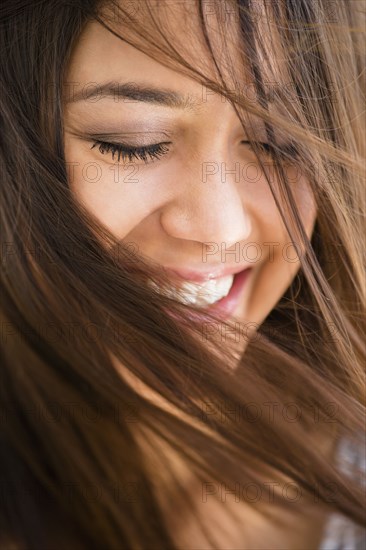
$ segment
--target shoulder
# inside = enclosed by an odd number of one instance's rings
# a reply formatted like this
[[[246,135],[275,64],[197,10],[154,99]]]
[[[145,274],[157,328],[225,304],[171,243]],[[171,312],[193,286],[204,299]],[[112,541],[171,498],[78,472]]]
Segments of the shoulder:
[[[329,518],[326,524],[322,541],[319,550],[366,550],[366,529],[356,524],[341,514],[337,513],[333,513]],[[361,434],[361,440],[358,444],[348,438],[341,439],[338,445],[337,452],[337,460],[340,468],[351,476],[359,476],[360,482],[365,486],[366,462],[366,447],[365,434]]]

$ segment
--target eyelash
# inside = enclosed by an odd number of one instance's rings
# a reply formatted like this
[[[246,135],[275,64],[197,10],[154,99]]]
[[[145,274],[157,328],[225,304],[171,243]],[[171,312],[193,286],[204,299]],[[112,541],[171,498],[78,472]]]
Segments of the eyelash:
[[[140,146],[138,147],[115,143],[96,140],[91,148],[92,149],[98,145],[100,153],[103,154],[111,152],[113,161],[115,154],[118,153],[118,163],[121,157],[124,162],[127,158],[131,162],[135,159],[133,158],[143,160],[147,165],[149,156],[151,162],[152,161],[157,159],[169,152],[168,142],[159,143],[146,146]],[[295,158],[297,155],[297,147],[290,143],[278,148],[278,153],[280,157],[290,157]],[[263,142],[258,142],[259,147],[269,156],[273,156],[275,151],[274,147],[267,143]],[[246,144],[250,142],[242,142]]]
[[[152,162],[152,159],[157,159],[168,152],[169,150],[166,143],[160,143],[147,146],[140,146],[138,147],[108,142],[99,141],[95,141],[91,149],[99,145],[99,151],[103,154],[111,152],[113,161],[116,153],[118,153],[118,161],[127,159],[132,162],[134,158],[143,160],[146,163],[148,163],[148,156]]]

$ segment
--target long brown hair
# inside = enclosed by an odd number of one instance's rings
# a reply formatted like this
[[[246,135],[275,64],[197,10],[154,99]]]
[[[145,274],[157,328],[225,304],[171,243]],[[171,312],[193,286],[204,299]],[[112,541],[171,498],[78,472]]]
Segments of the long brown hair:
[[[344,436],[361,445],[365,419],[364,324],[364,240],[363,236],[365,132],[364,32],[357,2],[338,0],[305,0],[209,2],[217,15],[225,4],[238,18],[241,42],[237,52],[253,82],[258,101],[254,104],[245,93],[233,94],[212,51],[204,1],[194,2],[205,42],[219,72],[216,82],[187,62],[174,45],[160,15],[169,4],[140,2],[150,13],[149,25],[142,25],[133,3],[8,0],[1,6],[1,176],[2,302],[0,466],[1,470],[0,537],[3,547],[24,548],[66,547],[158,549],[180,547],[168,501],[171,497],[183,512],[195,510],[192,489],[184,484],[186,471],[191,473],[198,488],[206,483],[252,484],[265,491],[265,480],[291,480],[303,493],[360,524],[364,523],[364,494],[360,480],[354,482],[338,468],[334,453],[331,460],[318,449],[314,433],[338,442]],[[63,145],[63,88],[68,60],[86,23],[94,19],[118,35],[121,20],[124,24],[123,40],[226,97],[234,105],[246,131],[251,132],[248,113],[262,118],[274,147],[273,162],[278,190],[274,189],[268,169],[252,133],[253,150],[271,188],[302,264],[289,289],[261,325],[249,334],[246,352],[238,359],[221,335],[233,325],[211,315],[197,321],[191,308],[154,292],[146,283],[147,277],[163,285],[165,276],[134,247],[119,242],[78,203],[69,189]],[[285,170],[288,161],[306,175],[317,202],[317,218],[311,241],[306,237]],[[271,101],[280,107],[281,115],[270,112],[264,81],[276,72],[269,54],[273,36],[291,85],[273,88]],[[276,144],[275,128],[291,136],[297,156],[286,157]],[[262,498],[247,503],[269,517],[275,506],[265,506]],[[283,495],[275,505],[301,510]],[[228,19],[216,17],[223,36]],[[298,416],[284,415],[290,402]],[[271,32],[262,33],[264,21],[270,22]],[[275,403],[274,415],[263,414]],[[261,60],[266,60],[267,78]],[[329,500],[329,487],[335,488]]]

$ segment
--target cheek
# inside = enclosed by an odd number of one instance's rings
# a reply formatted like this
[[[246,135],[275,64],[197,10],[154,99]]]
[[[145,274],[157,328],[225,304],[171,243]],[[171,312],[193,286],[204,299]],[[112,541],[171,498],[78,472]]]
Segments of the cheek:
[[[261,181],[257,189],[251,204],[254,227],[258,228],[259,241],[262,246],[263,254],[255,272],[244,310],[246,320],[260,324],[281,298],[294,279],[301,266],[300,260],[289,235],[268,185]],[[309,185],[305,178],[297,177],[295,172],[289,173],[289,181],[305,231],[310,239],[316,218],[316,205]],[[284,213],[289,222],[289,218],[284,207]],[[298,234],[295,230],[294,235]]]
[[[283,292],[289,285],[301,266],[300,258],[304,252],[304,246],[301,242],[299,233],[296,226],[296,220],[292,221],[290,215],[287,215],[285,209],[285,214],[293,236],[292,240],[281,219],[280,223],[283,230],[282,237],[274,262],[278,277],[282,276],[284,281]],[[305,231],[310,241],[316,218],[317,210],[316,203],[309,183],[307,179],[296,174],[296,170],[291,171],[291,168],[288,173],[291,190]],[[297,247],[292,243],[296,241]]]
[[[265,177],[261,177],[254,185],[246,183],[246,187],[243,191],[243,202],[247,201],[251,208],[251,212],[254,222],[254,226],[257,226],[260,230],[261,235],[272,242],[275,241],[288,244],[291,241],[289,233],[282,218],[270,188]],[[297,168],[291,166],[286,168],[286,173],[291,192],[294,198],[303,226],[309,238],[312,234],[317,212],[316,203],[308,180],[298,172]],[[291,232],[294,236],[299,234],[296,228],[296,222],[292,222],[291,218],[285,205],[282,208]],[[281,196],[278,183],[274,178],[272,182],[274,190],[279,202],[281,203]]]
[[[289,180],[294,183],[291,187],[299,213],[303,225],[308,237],[310,237],[314,226],[317,212],[317,208],[313,192],[308,180],[294,169],[289,169]]]
[[[117,237],[121,239],[126,235],[147,216],[155,209],[156,196],[152,183],[141,177],[138,165],[123,166],[113,162],[97,160],[95,156],[76,140],[65,139],[65,154],[68,180],[70,188],[77,201],[81,204]]]
[[[279,250],[278,265],[282,264],[282,271],[287,274],[287,277],[294,277],[301,265],[300,258],[305,251],[305,247],[300,237],[295,220],[288,214],[285,209],[285,214],[289,228],[288,232],[281,218],[280,224],[283,229],[281,243]],[[310,241],[314,227],[317,213],[316,203],[308,180],[301,176],[297,176],[295,169],[292,174],[289,170],[289,181],[291,186],[291,190],[306,234]],[[289,230],[292,236],[291,239]]]

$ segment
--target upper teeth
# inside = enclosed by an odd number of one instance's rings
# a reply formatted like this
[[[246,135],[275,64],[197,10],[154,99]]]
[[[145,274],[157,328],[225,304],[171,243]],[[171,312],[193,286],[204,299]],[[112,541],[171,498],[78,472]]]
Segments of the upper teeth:
[[[201,283],[185,282],[178,287],[161,288],[156,285],[153,281],[149,280],[149,284],[160,293],[177,300],[187,305],[191,304],[197,307],[202,307],[210,305],[226,296],[229,292],[233,283],[234,275],[229,275],[224,277],[210,280]]]

